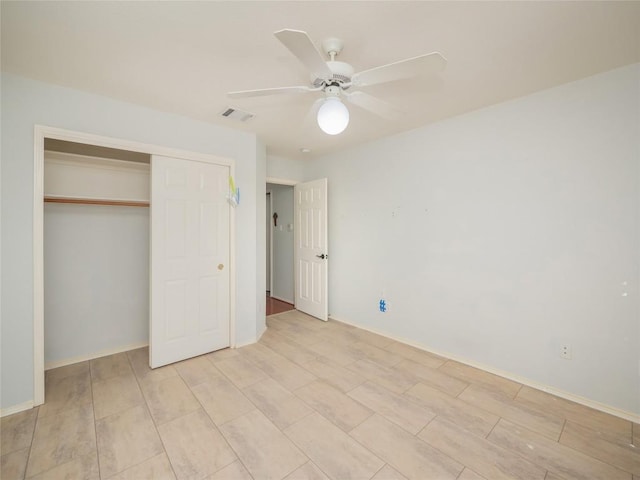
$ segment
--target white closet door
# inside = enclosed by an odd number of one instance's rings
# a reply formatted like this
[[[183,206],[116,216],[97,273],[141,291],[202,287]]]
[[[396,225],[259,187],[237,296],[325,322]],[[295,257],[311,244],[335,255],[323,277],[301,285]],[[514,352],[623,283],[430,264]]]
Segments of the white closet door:
[[[151,291],[150,332],[150,366],[154,368],[230,346],[229,331],[230,318],[229,231],[230,207],[226,199],[228,189],[229,167],[194,161],[152,155],[151,166]]]

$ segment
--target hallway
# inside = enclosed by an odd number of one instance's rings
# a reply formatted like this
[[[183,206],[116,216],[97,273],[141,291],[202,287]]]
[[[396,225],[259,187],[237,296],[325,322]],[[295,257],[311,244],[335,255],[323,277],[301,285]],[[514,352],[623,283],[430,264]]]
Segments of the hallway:
[[[277,299],[269,296],[267,292],[266,301],[266,316],[272,315],[280,313],[291,310],[294,310],[294,305]]]

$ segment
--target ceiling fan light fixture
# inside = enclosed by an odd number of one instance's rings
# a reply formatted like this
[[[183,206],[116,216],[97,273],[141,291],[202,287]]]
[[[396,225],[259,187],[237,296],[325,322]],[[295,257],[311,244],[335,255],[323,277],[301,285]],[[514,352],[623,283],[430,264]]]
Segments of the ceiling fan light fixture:
[[[349,121],[349,111],[347,108],[337,96],[328,96],[318,111],[317,116],[317,122],[322,131],[329,135],[336,135],[342,133],[348,125]]]

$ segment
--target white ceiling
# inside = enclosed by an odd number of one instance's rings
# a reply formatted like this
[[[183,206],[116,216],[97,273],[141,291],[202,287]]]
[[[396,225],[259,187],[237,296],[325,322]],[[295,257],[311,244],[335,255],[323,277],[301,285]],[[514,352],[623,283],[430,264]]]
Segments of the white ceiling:
[[[274,2],[270,1],[188,2],[1,2],[2,70],[51,83],[87,91],[221,125],[252,131],[264,140],[271,155],[298,158],[321,155],[631,63],[640,62],[640,2],[408,2],[398,1],[376,2]],[[366,91],[387,100],[407,112],[405,120],[391,123],[350,105],[351,123],[344,133],[334,137],[323,134],[307,113],[317,94],[230,100],[224,94],[229,91],[308,84],[308,75],[296,58],[272,35],[283,27],[307,31],[318,47],[326,36],[337,36],[346,42],[339,60],[351,63],[357,71],[438,50],[448,59],[447,69],[439,76],[370,87]],[[228,105],[257,114],[249,123],[243,124],[218,116]],[[300,147],[312,148],[312,154],[300,154]]]

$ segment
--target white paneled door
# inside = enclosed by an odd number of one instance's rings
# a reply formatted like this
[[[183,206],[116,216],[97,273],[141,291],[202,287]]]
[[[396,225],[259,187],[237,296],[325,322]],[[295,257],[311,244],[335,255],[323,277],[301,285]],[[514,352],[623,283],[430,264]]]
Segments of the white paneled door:
[[[324,321],[328,321],[328,259],[327,240],[328,236],[327,225],[327,178],[294,185],[295,242],[294,259],[295,269],[295,308]]]
[[[150,366],[154,368],[230,346],[230,286],[229,263],[230,257],[229,227],[230,207],[226,199],[228,189],[229,167],[208,163],[152,155],[151,166],[151,300],[150,325]]]

